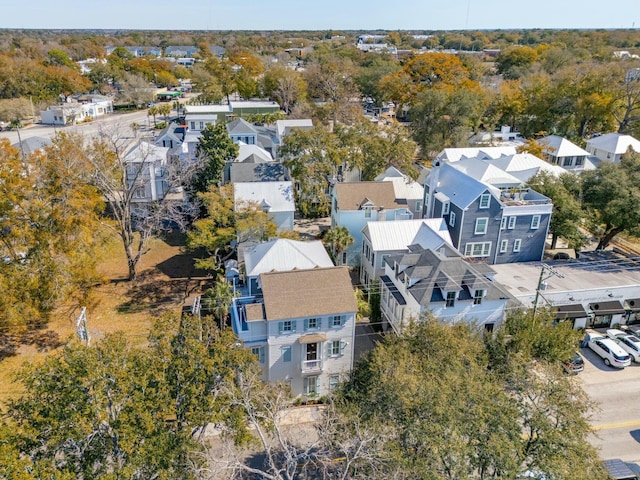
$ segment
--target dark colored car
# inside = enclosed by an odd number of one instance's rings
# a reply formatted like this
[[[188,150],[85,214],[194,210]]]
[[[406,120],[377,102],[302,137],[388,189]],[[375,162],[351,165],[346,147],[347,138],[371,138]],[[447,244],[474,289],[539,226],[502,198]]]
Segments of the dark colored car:
[[[584,370],[584,361],[581,355],[577,352],[575,352],[573,357],[567,361],[563,362],[563,368],[566,373],[573,374],[577,374]]]

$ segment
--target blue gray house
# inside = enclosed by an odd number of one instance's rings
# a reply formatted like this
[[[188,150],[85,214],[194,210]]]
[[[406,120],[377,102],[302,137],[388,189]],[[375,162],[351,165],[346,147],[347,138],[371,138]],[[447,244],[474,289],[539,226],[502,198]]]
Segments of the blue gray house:
[[[435,159],[431,172],[425,181],[424,218],[445,218],[453,244],[465,257],[472,258],[491,264],[537,261],[542,260],[553,206],[549,198],[528,188],[520,187],[499,188],[493,184],[476,179],[451,164]]]

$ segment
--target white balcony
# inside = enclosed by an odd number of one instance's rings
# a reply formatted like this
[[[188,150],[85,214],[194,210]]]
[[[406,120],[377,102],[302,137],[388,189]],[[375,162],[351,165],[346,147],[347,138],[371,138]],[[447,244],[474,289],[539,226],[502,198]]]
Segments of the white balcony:
[[[306,360],[302,361],[301,369],[303,373],[313,373],[322,371],[323,365],[322,359],[317,359],[315,360]]]

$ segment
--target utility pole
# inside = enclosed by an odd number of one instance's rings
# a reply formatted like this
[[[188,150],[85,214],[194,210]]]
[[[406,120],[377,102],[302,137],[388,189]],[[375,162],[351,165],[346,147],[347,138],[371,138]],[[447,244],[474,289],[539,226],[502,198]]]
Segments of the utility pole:
[[[534,301],[532,320],[535,324],[535,318],[537,311],[538,301],[541,294],[540,292],[546,287],[545,281],[550,278],[554,276],[560,278],[564,278],[564,275],[556,270],[552,267],[547,264],[543,263],[541,266],[541,270],[536,290],[536,293]]]

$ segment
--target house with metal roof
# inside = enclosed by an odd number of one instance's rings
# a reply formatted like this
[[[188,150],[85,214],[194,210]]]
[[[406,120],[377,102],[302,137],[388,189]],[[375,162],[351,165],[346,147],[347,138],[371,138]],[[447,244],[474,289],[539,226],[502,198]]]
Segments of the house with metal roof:
[[[270,382],[285,382],[290,384],[292,395],[313,398],[329,394],[343,380],[347,378],[353,367],[357,302],[347,267],[330,267],[280,272],[265,272],[258,274],[262,295],[235,297],[231,309],[232,328],[243,344],[255,354],[262,369],[264,380]]]
[[[281,271],[304,270],[333,267],[334,264],[321,241],[314,241],[306,242],[287,239],[276,239],[271,241],[250,246],[242,251],[240,255],[241,259],[242,280],[246,287],[246,294],[255,295],[262,293],[259,277],[261,273]]]
[[[456,168],[460,162],[448,163],[435,160],[424,187],[425,218],[445,218],[454,246],[466,257],[492,264],[533,261],[542,259],[553,206],[549,198],[528,188],[511,184],[507,173],[497,175],[491,174],[490,179],[484,176],[487,171],[481,164],[478,168]],[[473,177],[479,172],[483,173],[483,181]]]
[[[239,118],[226,124],[226,126],[229,136],[235,144],[241,142],[247,145],[256,145],[257,141],[258,133],[254,126],[242,118]]]
[[[282,181],[280,182],[240,182],[234,183],[234,203],[236,209],[246,208],[249,204],[257,206],[270,215],[272,219],[276,224],[279,232],[287,230],[293,230],[293,225],[295,206],[292,181]]]
[[[413,214],[409,208],[406,199],[397,198],[393,182],[346,182],[336,183],[332,191],[331,212],[331,227],[341,226],[346,227],[355,242],[343,253],[343,258],[339,259],[340,263],[355,266],[360,261],[360,250],[362,243],[362,230],[368,222],[399,220],[408,220],[413,219]]]
[[[578,173],[583,171],[595,169],[600,160],[588,152],[565,138],[555,135],[549,135],[538,140],[538,143],[544,147],[544,159],[551,164],[557,165],[566,170]]]
[[[452,324],[464,321],[480,326],[489,331],[504,320],[507,304],[513,297],[497,282],[493,278],[493,270],[485,264],[473,264],[458,256],[451,256],[416,245],[411,245],[408,252],[388,256],[385,260],[385,271],[381,278],[381,309],[383,317],[383,326],[399,333],[403,331],[413,322],[421,321],[428,312],[440,321]]]
[[[410,245],[419,245],[426,249],[437,251],[447,256],[462,256],[453,246],[447,225],[443,218],[431,218],[396,221],[368,222],[362,231],[362,243],[360,265],[360,281],[368,290],[372,281],[379,279],[384,273],[384,261],[386,257],[408,251]]]
[[[404,174],[395,167],[389,167],[382,173],[373,180],[379,182],[392,182],[394,186],[395,197],[405,201],[408,208],[416,219],[422,217],[423,203],[423,187],[410,177]]]
[[[617,162],[621,160],[622,155],[630,149],[636,152],[640,153],[640,141],[631,136],[618,133],[609,133],[594,137],[586,141],[586,148],[589,153],[597,157],[602,161]]]

